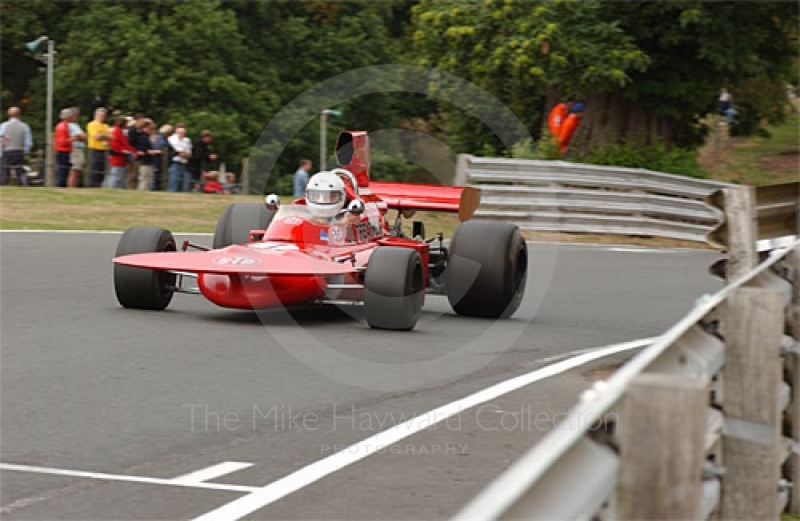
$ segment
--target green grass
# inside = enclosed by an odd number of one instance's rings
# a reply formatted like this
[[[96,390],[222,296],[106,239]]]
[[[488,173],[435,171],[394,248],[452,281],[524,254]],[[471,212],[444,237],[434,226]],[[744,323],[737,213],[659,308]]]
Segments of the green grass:
[[[731,138],[721,137],[718,145],[713,134],[709,139],[709,143],[701,152],[701,161],[712,179],[754,186],[790,182],[800,180],[800,118],[795,111],[784,123],[765,127],[771,137]]]
[[[0,187],[0,229],[89,230],[122,230],[134,226],[153,226],[184,232],[213,233],[218,218],[229,204],[236,202],[263,202],[262,196],[233,196],[192,193],[143,192],[132,190],[21,188],[17,187]],[[421,212],[413,218],[424,221],[428,236],[442,231],[447,237],[451,237],[458,224],[457,216],[450,214]],[[411,220],[404,220],[409,234],[411,230]],[[284,196],[283,202],[288,204],[293,198]],[[394,211],[388,215],[393,219]]]

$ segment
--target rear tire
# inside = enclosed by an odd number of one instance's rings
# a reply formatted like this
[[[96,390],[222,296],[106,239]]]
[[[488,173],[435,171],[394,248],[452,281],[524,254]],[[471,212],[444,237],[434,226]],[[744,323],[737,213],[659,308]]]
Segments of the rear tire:
[[[233,244],[247,244],[249,240],[249,233],[253,230],[266,230],[276,213],[267,209],[262,203],[235,203],[228,206],[218,220],[213,239],[213,248],[217,249],[229,246]]]
[[[174,293],[175,275],[162,271],[131,267],[115,263],[113,272],[115,292],[119,303],[124,307],[129,308],[152,310],[164,310],[170,302]],[[158,228],[136,227],[125,231],[118,244],[115,256],[144,253],[176,251],[176,244],[171,232]]]
[[[376,249],[370,257],[364,284],[364,304],[366,320],[370,327],[391,330],[412,330],[418,321],[424,298],[423,268],[420,256],[415,249],[384,246]]]
[[[508,318],[518,309],[524,296],[528,261],[526,244],[518,227],[511,223],[484,221],[466,221],[459,226],[451,242],[449,258],[445,273],[448,299],[452,307],[460,315],[489,318]]]

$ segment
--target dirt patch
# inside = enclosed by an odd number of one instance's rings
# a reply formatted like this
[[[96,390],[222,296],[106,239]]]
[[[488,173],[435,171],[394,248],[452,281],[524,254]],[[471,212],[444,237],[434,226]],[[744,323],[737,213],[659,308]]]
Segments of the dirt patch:
[[[634,237],[610,234],[606,235],[599,235],[571,233],[544,232],[525,230],[522,235],[528,240],[536,242],[578,243],[612,245],[618,245],[639,246],[655,248],[680,248],[703,249],[709,250],[714,248],[708,244],[676,239],[652,237]]]
[[[626,362],[623,361],[618,363],[610,364],[594,368],[582,374],[584,377],[593,382],[607,379],[623,366]]]
[[[800,150],[796,149],[788,149],[775,155],[758,160],[756,164],[759,168],[773,172],[777,179],[797,180],[800,175]]]

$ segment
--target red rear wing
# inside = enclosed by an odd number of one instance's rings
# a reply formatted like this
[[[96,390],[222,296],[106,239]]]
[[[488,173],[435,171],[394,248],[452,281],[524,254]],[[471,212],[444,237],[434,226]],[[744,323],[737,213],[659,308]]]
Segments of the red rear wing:
[[[469,220],[472,216],[480,203],[480,189],[473,187],[449,186],[371,181],[369,187],[372,193],[386,203],[389,208],[401,210],[428,211],[436,211],[458,213],[461,221]]]

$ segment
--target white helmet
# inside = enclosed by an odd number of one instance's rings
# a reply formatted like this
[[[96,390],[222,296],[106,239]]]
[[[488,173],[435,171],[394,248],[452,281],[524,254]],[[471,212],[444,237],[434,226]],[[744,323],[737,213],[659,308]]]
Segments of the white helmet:
[[[344,207],[346,196],[345,187],[341,178],[333,172],[324,171],[313,175],[307,183],[305,196],[306,200],[306,205],[309,211],[314,217],[322,219],[329,219],[335,217],[340,210]]]

